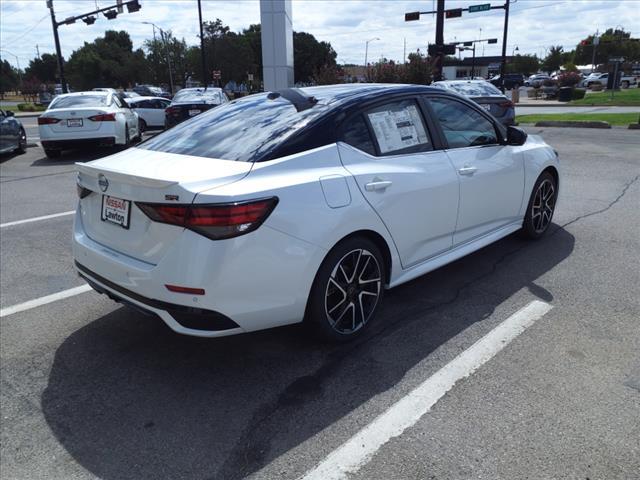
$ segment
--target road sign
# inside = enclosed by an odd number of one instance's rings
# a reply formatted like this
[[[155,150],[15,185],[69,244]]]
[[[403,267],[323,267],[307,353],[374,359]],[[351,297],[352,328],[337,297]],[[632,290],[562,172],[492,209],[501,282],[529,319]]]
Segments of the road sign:
[[[412,21],[419,20],[420,16],[420,12],[408,12],[410,13],[405,13],[405,21]]]
[[[473,46],[473,41],[466,41],[468,42],[463,42],[463,46]]]
[[[608,60],[609,63],[623,63],[625,60],[625,58],[623,57],[609,57]]]
[[[468,12],[471,13],[486,11],[490,10],[491,5],[489,4],[481,4],[479,5],[473,5],[468,7]]]
[[[454,55],[456,52],[456,44],[447,44],[443,45],[429,44],[428,47],[428,54],[431,56],[435,56],[440,54],[449,55]]]
[[[214,80],[217,80],[221,78],[221,71],[217,70],[214,70],[212,73],[214,74],[212,75]]]
[[[495,39],[488,39],[487,42],[489,44],[497,44],[497,39],[493,38]]]
[[[453,9],[445,10],[445,18],[454,18],[461,17],[462,15],[462,8],[456,8],[458,9]]]

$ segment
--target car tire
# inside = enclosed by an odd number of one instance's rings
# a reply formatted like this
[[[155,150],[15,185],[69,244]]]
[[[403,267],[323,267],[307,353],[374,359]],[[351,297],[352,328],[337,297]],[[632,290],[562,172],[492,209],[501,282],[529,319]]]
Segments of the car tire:
[[[325,341],[341,343],[350,341],[362,335],[374,318],[376,311],[382,300],[384,292],[385,266],[381,252],[374,242],[364,237],[356,236],[347,239],[339,243],[327,254],[316,275],[308,301],[305,317],[305,324],[315,336]]]
[[[629,81],[625,81],[621,82],[621,88],[628,89],[630,85]]]
[[[147,125],[144,119],[139,119],[139,134],[141,139],[143,133],[147,130]]]
[[[27,148],[27,139],[25,130],[22,127],[20,130],[20,136],[17,148],[16,147],[16,152],[17,152],[21,154],[25,153]]]
[[[548,229],[551,223],[557,201],[558,187],[555,177],[549,172],[545,171],[539,176],[534,185],[528,204],[523,224],[522,231],[525,237],[532,239],[537,239],[543,236]]]
[[[62,154],[61,150],[49,149],[44,149],[44,152],[48,159],[55,159],[60,158],[61,154]]]

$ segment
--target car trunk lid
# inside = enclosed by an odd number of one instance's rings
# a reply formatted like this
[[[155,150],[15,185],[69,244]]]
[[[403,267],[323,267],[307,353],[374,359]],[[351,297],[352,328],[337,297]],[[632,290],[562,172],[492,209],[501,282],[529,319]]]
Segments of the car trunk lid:
[[[96,242],[132,257],[156,265],[184,229],[182,227],[154,222],[137,207],[136,202],[169,204],[176,205],[191,204],[199,192],[235,182],[243,178],[251,171],[252,163],[223,160],[153,151],[134,148],[121,153],[85,164],[77,163],[79,185],[93,192],[80,200],[80,212],[86,234]]]

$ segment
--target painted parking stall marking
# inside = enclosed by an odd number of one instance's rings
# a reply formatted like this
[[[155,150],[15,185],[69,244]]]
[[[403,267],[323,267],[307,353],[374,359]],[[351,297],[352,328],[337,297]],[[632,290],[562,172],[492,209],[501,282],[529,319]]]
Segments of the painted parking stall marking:
[[[302,476],[299,480],[334,480],[345,479],[365,465],[380,448],[391,439],[400,435],[412,426],[436,404],[458,381],[471,375],[481,366],[488,361],[528,328],[553,308],[550,304],[536,300],[512,315],[430,377],[326,457],[320,464]]]
[[[71,215],[75,213],[75,209],[71,211],[69,211],[48,215],[42,216],[21,220],[0,224],[0,228],[4,228],[23,224],[28,223],[39,221],[46,220],[59,217]]]
[[[6,317],[17,313],[35,308],[60,300],[81,294],[92,290],[92,288],[87,284],[80,286],[31,300],[15,305],[0,309],[0,317]]]

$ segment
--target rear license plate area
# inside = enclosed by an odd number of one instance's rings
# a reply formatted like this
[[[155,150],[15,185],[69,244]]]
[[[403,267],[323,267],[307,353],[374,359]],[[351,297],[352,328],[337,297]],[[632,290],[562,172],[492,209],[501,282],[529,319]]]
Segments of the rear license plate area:
[[[490,111],[491,109],[491,105],[489,104],[481,104],[481,105],[485,110]]]
[[[113,223],[120,226],[125,229],[129,229],[131,212],[131,201],[105,195],[102,196],[101,220],[107,222]]]
[[[192,109],[188,111],[189,116],[195,116],[201,113],[201,110],[197,109]]]
[[[83,119],[68,119],[67,122],[67,126],[70,127],[82,127],[83,125]]]

